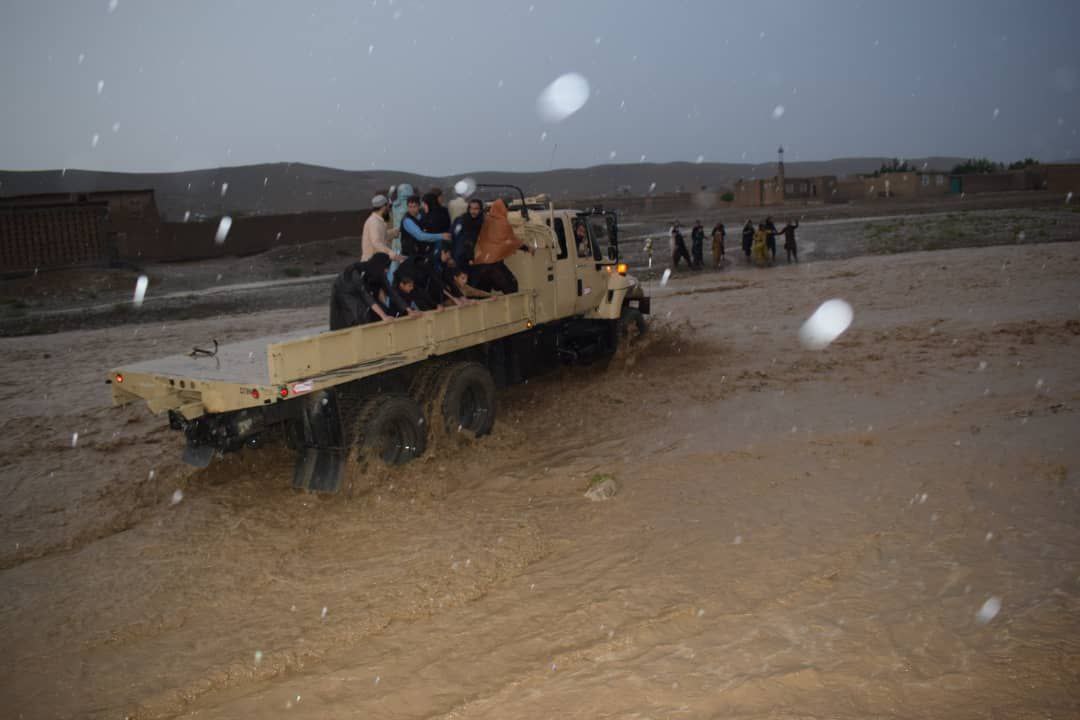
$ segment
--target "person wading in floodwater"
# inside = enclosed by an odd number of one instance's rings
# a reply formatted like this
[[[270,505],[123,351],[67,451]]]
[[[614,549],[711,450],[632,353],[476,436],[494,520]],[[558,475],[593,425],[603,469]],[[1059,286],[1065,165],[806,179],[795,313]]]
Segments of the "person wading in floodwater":
[[[787,261],[789,264],[793,260],[798,263],[797,245],[795,231],[799,226],[798,221],[790,222],[778,233],[784,236],[784,246],[787,256]]]
[[[677,268],[680,258],[685,258],[688,267],[692,267],[693,265],[690,255],[685,244],[684,238],[680,229],[680,224],[677,219],[673,225],[670,232],[673,268]]]

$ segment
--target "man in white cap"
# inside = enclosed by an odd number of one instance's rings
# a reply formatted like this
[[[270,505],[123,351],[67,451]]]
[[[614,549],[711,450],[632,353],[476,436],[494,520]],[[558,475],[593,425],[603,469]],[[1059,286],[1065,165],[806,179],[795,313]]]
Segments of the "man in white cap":
[[[373,197],[371,201],[372,210],[364,224],[362,235],[362,248],[361,261],[367,261],[377,253],[385,253],[397,264],[406,259],[391,247],[387,221],[390,209],[386,196],[380,194]]]

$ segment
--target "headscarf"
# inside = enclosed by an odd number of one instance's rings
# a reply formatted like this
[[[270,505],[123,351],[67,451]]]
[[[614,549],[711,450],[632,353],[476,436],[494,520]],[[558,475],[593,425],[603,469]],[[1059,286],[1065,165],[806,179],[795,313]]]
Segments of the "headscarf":
[[[397,185],[396,192],[396,197],[392,205],[392,214],[391,227],[395,228],[399,228],[404,219],[407,214],[407,202],[409,198],[414,195],[413,187],[407,183],[402,183]],[[392,247],[395,253],[401,254],[401,245],[400,236],[393,238]]]
[[[474,264],[478,265],[496,263],[512,255],[522,244],[521,240],[516,236],[512,227],[509,222],[507,208],[502,199],[497,199],[491,204],[481,228],[475,251]]]

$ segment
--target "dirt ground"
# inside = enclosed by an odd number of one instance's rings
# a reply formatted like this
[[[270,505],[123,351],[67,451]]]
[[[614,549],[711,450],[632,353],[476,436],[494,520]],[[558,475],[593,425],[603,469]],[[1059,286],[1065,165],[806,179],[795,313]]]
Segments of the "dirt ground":
[[[722,717],[757,718],[1060,718],[1080,716],[1080,362],[1080,243],[1056,243],[875,256],[676,277],[655,295],[652,332],[608,368],[570,368],[501,393],[496,432],[471,446],[441,446],[410,466],[363,479],[350,496],[315,497],[291,491],[291,457],[276,447],[235,455],[200,472],[180,464],[181,439],[142,407],[110,408],[103,373],[111,366],[181,350],[214,337],[230,342],[322,320],[321,307],[0,339],[0,460],[0,637],[0,708],[15,718],[379,718]],[[853,327],[824,351],[801,349],[797,328],[822,300],[844,297],[856,310]],[[619,492],[601,503],[583,496],[597,474],[612,475]]]

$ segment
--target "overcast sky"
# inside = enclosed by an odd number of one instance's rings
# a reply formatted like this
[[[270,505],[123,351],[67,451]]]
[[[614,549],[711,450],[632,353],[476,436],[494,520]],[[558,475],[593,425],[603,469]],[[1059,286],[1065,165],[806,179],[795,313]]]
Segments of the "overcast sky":
[[[713,2],[372,0],[331,2],[267,0],[0,0],[0,169],[76,168],[149,172],[289,160],[352,169],[395,169],[441,174],[480,170],[529,170],[642,160],[768,161],[782,142],[791,161],[857,156],[985,155],[1001,161],[1033,156],[1048,161],[1080,156],[1080,1],[1005,2],[1000,0]],[[585,107],[560,123],[544,121],[535,100],[547,84],[568,71],[585,75],[592,90]]]

